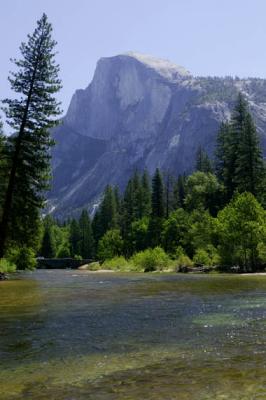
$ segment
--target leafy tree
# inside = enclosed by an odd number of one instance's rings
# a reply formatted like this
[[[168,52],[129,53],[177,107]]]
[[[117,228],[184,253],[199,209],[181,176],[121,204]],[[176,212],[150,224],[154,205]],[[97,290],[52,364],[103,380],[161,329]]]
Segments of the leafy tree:
[[[185,207],[189,212],[196,209],[209,210],[213,216],[215,215],[219,209],[222,189],[219,184],[215,175],[198,171],[189,176],[186,183],[186,188]]]
[[[107,259],[110,259],[116,256],[120,256],[122,253],[123,245],[123,241],[119,230],[117,229],[112,229],[107,231],[99,242],[98,249],[98,256],[99,260],[103,261]]]
[[[148,217],[143,217],[143,218],[136,221],[132,222],[130,231],[128,239],[124,244],[124,253],[127,255],[132,255],[134,252],[143,250],[146,248],[147,244],[147,240],[149,221]]]
[[[8,236],[18,237],[15,233],[19,229],[20,241],[24,241],[26,245],[30,245],[31,240],[36,236],[36,231],[33,227],[38,224],[38,210],[43,207],[44,201],[43,192],[48,189],[49,172],[50,148],[53,143],[50,137],[50,130],[57,122],[57,118],[60,112],[59,105],[53,95],[62,87],[58,75],[59,68],[54,62],[54,48],[56,44],[51,35],[53,31],[45,13],[38,22],[37,27],[32,35],[28,37],[28,42],[21,45],[20,50],[23,57],[19,60],[13,60],[18,70],[9,77],[12,90],[20,96],[17,98],[4,100],[6,117],[8,122],[15,134],[9,138],[9,156],[11,164],[3,206],[0,230],[0,258],[3,257]],[[13,232],[9,232],[12,226]]]
[[[174,255],[178,246],[182,246],[186,245],[186,241],[187,233],[189,229],[189,217],[188,213],[181,208],[180,208],[170,214],[169,218],[165,220],[163,225],[162,240],[163,246],[166,251],[171,254]]]
[[[188,254],[192,256],[199,249],[207,250],[210,246],[217,245],[216,229],[216,225],[215,220],[208,211],[198,210],[194,210],[189,217],[189,228],[187,234],[185,243]]]
[[[236,195],[232,200],[223,210],[219,212],[217,221],[218,225],[218,232],[220,245],[219,250],[223,264],[228,265],[239,265],[245,270],[255,270],[259,264],[259,247],[262,243],[266,243],[266,212],[251,193],[244,192],[244,193]]]
[[[79,248],[80,254],[83,258],[84,259],[88,259],[93,258],[94,254],[94,242],[92,230],[91,223],[87,210],[83,210],[80,217],[79,222],[80,239],[79,244]]]

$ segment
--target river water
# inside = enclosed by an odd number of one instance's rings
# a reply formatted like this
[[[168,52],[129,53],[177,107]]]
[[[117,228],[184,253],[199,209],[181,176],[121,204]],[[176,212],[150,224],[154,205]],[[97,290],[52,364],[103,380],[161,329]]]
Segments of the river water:
[[[225,400],[266,399],[266,276],[206,275],[89,273],[85,271],[49,270],[22,274],[16,279],[0,283],[0,400],[7,400],[158,400]]]

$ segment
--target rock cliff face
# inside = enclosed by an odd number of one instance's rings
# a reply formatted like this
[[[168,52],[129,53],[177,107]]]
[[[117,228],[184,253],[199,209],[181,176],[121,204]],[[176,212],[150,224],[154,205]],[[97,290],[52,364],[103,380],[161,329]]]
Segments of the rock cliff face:
[[[100,58],[92,81],[86,89],[76,91],[61,125],[53,132],[57,143],[53,151],[53,188],[49,194],[48,209],[61,218],[76,213],[83,207],[93,208],[99,201],[102,192],[106,184],[118,184],[122,189],[133,170],[146,168],[152,173],[157,166],[176,174],[193,170],[196,149],[201,145],[212,155],[214,148],[216,135],[221,121],[228,119],[238,92],[242,91],[248,100],[260,133],[264,150],[266,150],[266,80],[259,79],[219,78],[196,78],[183,68],[169,62],[134,53],[130,53],[109,58]]]

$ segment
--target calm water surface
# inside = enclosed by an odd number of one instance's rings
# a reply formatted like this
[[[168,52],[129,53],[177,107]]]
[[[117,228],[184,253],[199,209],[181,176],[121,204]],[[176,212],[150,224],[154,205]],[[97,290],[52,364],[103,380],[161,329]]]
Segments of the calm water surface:
[[[7,400],[114,400],[205,400],[226,399],[235,400],[266,399],[266,276],[188,275],[124,274],[100,274],[83,272],[52,270],[21,274],[18,279],[0,283],[0,400]]]

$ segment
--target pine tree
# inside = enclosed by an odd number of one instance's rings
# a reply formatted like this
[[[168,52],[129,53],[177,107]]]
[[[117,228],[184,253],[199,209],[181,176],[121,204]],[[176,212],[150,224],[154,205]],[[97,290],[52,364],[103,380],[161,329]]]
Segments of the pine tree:
[[[185,175],[179,175],[177,180],[174,185],[173,190],[173,204],[172,206],[173,210],[184,207],[184,202],[186,193],[185,192],[185,182],[186,180]]]
[[[232,115],[230,122],[230,129],[226,132],[228,132],[227,140],[225,146],[226,169],[225,170],[225,186],[227,194],[227,201],[229,201],[233,195],[237,188],[236,175],[237,162],[237,158],[239,151],[240,144],[242,139],[242,135],[245,127],[245,122],[248,111],[247,108],[247,103],[241,93],[239,93]]]
[[[3,132],[3,126],[1,120],[0,121],[0,218],[2,214],[2,209],[4,197],[4,194],[6,190],[7,179],[6,179],[8,171],[8,165],[6,157],[6,139]]]
[[[16,236],[15,229],[19,228],[19,237],[21,241],[25,241],[26,245],[30,245],[29,241],[34,240],[34,225],[38,225],[38,213],[44,202],[43,192],[48,189],[50,152],[50,147],[53,143],[50,137],[49,129],[57,123],[57,118],[60,113],[59,104],[53,95],[62,87],[58,76],[59,67],[54,62],[54,49],[56,42],[51,38],[52,28],[45,13],[38,22],[33,34],[28,36],[28,42],[21,45],[20,50],[23,57],[19,60],[13,60],[18,70],[9,77],[12,90],[20,96],[16,99],[8,99],[4,100],[7,121],[15,133],[9,140],[9,155],[11,164],[5,196],[0,227],[0,258],[3,257],[6,244],[9,236]]]
[[[102,233],[101,219],[100,210],[98,209],[95,214],[92,221],[92,229],[95,247],[96,249],[98,244],[98,243],[102,236],[103,236]]]
[[[56,251],[55,250],[55,243],[51,227],[52,226],[47,224],[45,227],[44,233],[43,237],[40,251],[40,255],[46,258],[54,258],[55,256]]]
[[[115,228],[118,226],[118,214],[116,198],[112,186],[108,185],[105,189],[103,199],[99,209],[100,217],[100,230],[101,228],[100,237],[104,235],[107,230]]]
[[[200,145],[196,153],[196,164],[195,168],[197,172],[198,171],[206,173],[213,173],[212,163],[208,155],[203,149]]]
[[[76,219],[72,219],[70,225],[70,231],[69,235],[70,249],[71,255],[72,257],[76,256],[80,256],[80,248],[79,243],[80,245],[81,234],[80,230],[79,225]]]
[[[235,191],[241,192],[248,191],[262,199],[263,195],[265,182],[265,168],[257,132],[246,102],[241,93],[238,98],[229,123],[223,123],[217,136],[216,159],[216,173],[218,178],[223,185],[225,190],[225,200],[229,202]]]
[[[176,197],[177,193],[175,192],[176,188],[176,184],[175,179],[172,174],[168,171],[164,173],[164,187],[165,207],[165,217],[168,218],[170,214],[173,210],[177,208],[176,205]]]
[[[163,219],[165,214],[164,205],[164,190],[162,177],[160,172],[158,168],[157,168],[153,177],[152,182],[152,205],[151,216],[148,231],[148,241],[150,246],[154,247],[160,244],[161,240],[162,229],[163,223]]]
[[[89,259],[93,258],[94,254],[94,243],[93,234],[92,230],[91,223],[87,210],[83,210],[80,217],[79,222],[80,237],[79,246],[80,255],[85,259]]]
[[[141,218],[147,216],[149,216],[151,212],[151,195],[150,178],[148,173],[146,169],[143,173],[141,180],[141,210],[140,215],[141,213]]]
[[[240,192],[248,191],[258,198],[262,198],[264,187],[265,169],[260,142],[255,125],[249,112],[246,116],[243,130],[241,136],[241,140],[238,148],[238,152],[236,160],[236,168],[234,180],[237,186],[237,190]]]
[[[164,217],[165,210],[164,209],[164,193],[163,182],[161,174],[158,168],[157,168],[153,177],[152,182],[152,214],[151,212],[152,217],[157,217],[161,218]]]

